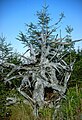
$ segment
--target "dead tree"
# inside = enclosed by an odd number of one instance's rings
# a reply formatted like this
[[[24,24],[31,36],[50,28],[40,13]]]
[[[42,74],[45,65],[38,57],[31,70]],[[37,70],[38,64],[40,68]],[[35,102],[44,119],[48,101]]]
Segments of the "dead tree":
[[[18,66],[14,64],[4,62],[4,66],[9,67],[9,65],[12,69],[7,75],[5,79],[4,78],[5,83],[9,82],[11,85],[12,80],[19,78],[21,79],[22,77],[21,83],[19,88],[16,88],[20,93],[22,95],[30,102],[33,107],[34,111],[34,113],[37,117],[38,113],[38,109],[43,107],[44,106],[54,107],[55,109],[55,110],[54,114],[59,107],[59,103],[62,98],[64,98],[65,92],[66,94],[67,86],[68,82],[71,75],[71,74],[75,60],[70,62],[69,64],[66,63],[65,58],[68,55],[66,54],[70,54],[70,51],[66,51],[65,47],[67,46],[68,47],[73,43],[72,41],[66,42],[65,43],[65,39],[68,37],[61,38],[61,35],[59,39],[58,39],[57,35],[53,38],[52,36],[52,39],[49,39],[52,34],[55,30],[55,28],[50,31],[47,26],[48,21],[50,20],[49,17],[45,17],[45,11],[43,15],[43,13],[39,14],[40,19],[42,15],[43,18],[45,19],[41,19],[39,20],[43,20],[41,25],[41,30],[37,32],[36,30],[37,28],[32,23],[31,25],[31,29],[33,29],[32,34],[36,33],[35,34],[35,35],[28,38],[24,35],[21,32],[22,37],[21,37],[24,41],[24,42],[28,44],[28,49],[21,57],[24,61],[24,63],[23,63]],[[28,53],[29,51],[30,55],[29,57],[25,55],[25,54]],[[62,17],[61,17],[59,21],[54,25],[56,25],[61,21]],[[27,39],[34,39],[29,42],[28,43]],[[80,40],[77,40],[73,42],[76,42]],[[33,44],[34,41],[36,42]],[[36,44],[37,42],[37,45],[34,45]],[[47,23],[44,22],[46,21]],[[14,77],[13,75],[14,72]],[[16,72],[16,76],[15,74]]]
[[[58,103],[64,96],[67,88],[67,84],[69,80],[71,73],[73,69],[73,67],[75,60],[68,65],[64,60],[64,58],[66,55],[66,53],[64,51],[64,45],[70,44],[72,43],[66,43],[61,41],[61,39],[60,38],[58,42],[54,41],[50,42],[47,47],[46,42],[46,35],[42,33],[41,34],[42,41],[41,45],[41,49],[40,52],[36,53],[33,48],[32,44],[30,44],[30,57],[27,57],[22,55],[23,59],[25,59],[26,63],[22,64],[19,66],[18,66],[14,64],[8,63],[4,63],[4,66],[8,67],[11,66],[12,68],[11,72],[8,73],[6,79],[5,77],[5,82],[7,82],[11,83],[13,79],[19,78],[23,78],[22,79],[19,89],[18,87],[17,89],[20,93],[21,94],[31,103],[34,109],[34,112],[37,116],[38,114],[38,109],[44,107],[42,106],[48,105],[51,107],[55,107],[55,109],[58,108],[59,104]],[[15,72],[19,74],[15,76],[12,76],[13,72],[14,74]],[[53,45],[54,44],[58,47],[53,47]],[[13,77],[10,77],[11,76]]]

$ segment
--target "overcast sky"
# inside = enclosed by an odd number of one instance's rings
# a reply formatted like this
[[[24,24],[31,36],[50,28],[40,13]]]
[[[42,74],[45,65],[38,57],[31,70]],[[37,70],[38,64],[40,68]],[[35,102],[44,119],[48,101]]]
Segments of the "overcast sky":
[[[26,26],[25,28],[25,23],[29,23],[31,22],[36,23],[37,18],[36,15],[36,11],[37,11],[41,10],[45,0],[0,0],[0,36],[3,32],[3,34],[6,38],[6,42],[9,43],[11,43],[15,50],[16,48],[18,52],[24,52],[23,45],[22,46],[21,42],[17,41],[16,38],[20,31],[23,31],[25,34]],[[66,16],[63,20],[61,24],[62,25],[61,30],[62,28],[62,36],[66,35],[65,34],[65,29],[66,25],[70,25],[72,26],[74,30],[72,34],[72,36],[73,40],[82,38],[82,0],[46,0],[47,5],[49,5],[49,7],[48,12],[50,13],[50,17],[53,18],[53,23],[54,23],[58,20],[60,12],[64,12],[65,16]],[[82,48],[82,42],[78,43],[77,43],[75,47],[81,46],[79,47]]]

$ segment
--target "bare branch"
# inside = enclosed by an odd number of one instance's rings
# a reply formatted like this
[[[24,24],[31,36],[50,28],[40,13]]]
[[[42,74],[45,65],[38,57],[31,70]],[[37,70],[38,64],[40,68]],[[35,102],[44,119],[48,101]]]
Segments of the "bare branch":
[[[33,104],[37,104],[35,103],[37,102],[30,97],[24,92],[19,89],[21,88],[17,88],[17,91],[22,95],[30,102]]]

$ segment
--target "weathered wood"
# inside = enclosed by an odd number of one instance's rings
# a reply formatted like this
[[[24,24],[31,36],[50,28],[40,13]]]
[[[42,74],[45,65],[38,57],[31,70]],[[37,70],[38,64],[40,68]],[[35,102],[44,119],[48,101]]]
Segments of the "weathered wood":
[[[41,44],[41,49],[36,52],[34,49],[32,44],[29,45],[30,57],[27,57],[23,55],[21,55],[22,58],[30,62],[28,62],[24,63],[18,66],[10,63],[3,63],[4,66],[11,66],[12,70],[9,72],[4,80],[6,82],[12,82],[13,79],[19,78],[23,79],[21,81],[20,87],[18,88],[17,89],[21,95],[23,95],[32,105],[34,109],[34,114],[37,115],[38,115],[38,110],[39,108],[44,106],[47,105],[55,107],[55,109],[58,109],[60,100],[64,97],[67,88],[67,84],[71,75],[72,69],[73,71],[73,66],[75,61],[68,64],[62,59],[69,53],[64,53],[64,46],[62,45],[69,45],[75,42],[79,41],[80,40],[76,40],[72,42],[63,42],[61,41],[65,38],[61,38],[60,41],[51,41],[51,43],[46,46],[47,39],[47,35],[43,33],[42,32],[40,38],[42,39]],[[51,89],[52,91],[52,95],[55,97],[50,97],[46,102],[45,94],[45,88]],[[54,47],[50,45],[52,44],[58,45],[57,46]],[[29,90],[31,94],[32,95],[27,94],[30,93],[27,91],[26,93],[26,90]],[[13,73],[15,74],[15,71],[18,74],[14,75],[13,77]],[[50,94],[48,93],[46,93],[46,94]],[[58,104],[55,103],[59,102],[58,103]],[[37,60],[38,58],[38,62]],[[57,97],[56,95],[57,93]]]
[[[17,91],[22,95],[30,102],[33,104],[37,104],[35,103],[37,102],[30,97],[24,92],[19,89],[21,88],[17,88]]]

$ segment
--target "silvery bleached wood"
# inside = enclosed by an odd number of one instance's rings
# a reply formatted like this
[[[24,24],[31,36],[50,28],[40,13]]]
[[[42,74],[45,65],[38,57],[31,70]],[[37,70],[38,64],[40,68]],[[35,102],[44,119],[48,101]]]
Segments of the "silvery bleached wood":
[[[16,103],[17,101],[16,97],[8,97],[6,98],[7,102],[6,105],[9,106],[7,105],[12,105]]]
[[[21,78],[21,83],[19,88],[17,88],[17,89],[21,95],[22,95],[29,101],[30,101],[34,109],[34,114],[37,115],[38,115],[38,109],[46,105],[50,105],[54,100],[54,104],[52,104],[52,106],[58,109],[59,105],[59,103],[56,106],[56,102],[58,102],[64,97],[67,88],[67,84],[69,80],[73,67],[73,65],[75,61],[70,63],[69,65],[64,61],[64,57],[65,57],[67,53],[64,53],[64,45],[68,45],[72,43],[64,42],[61,41],[65,38],[59,39],[57,41],[57,37],[56,39],[51,41],[47,41],[46,37],[47,39],[48,34],[45,34],[42,32],[40,37],[42,41],[40,41],[41,45],[41,49],[38,48],[37,53],[34,49],[32,44],[30,42],[29,49],[30,53],[30,57],[27,57],[23,55],[20,56],[27,61],[25,65],[24,63],[18,66],[14,64],[10,63],[3,63],[3,65],[7,67],[10,66],[11,66],[12,70],[9,72],[4,80],[6,81],[4,82],[12,82],[13,79]],[[49,97],[47,102],[46,98],[48,93],[49,94],[51,94],[45,91],[46,88],[52,90],[53,92],[51,93],[52,95],[50,99]],[[19,74],[13,76],[13,72],[15,74],[16,71]],[[25,91],[26,89],[30,91],[29,94]],[[56,45],[60,47],[55,47]],[[48,43],[48,45],[45,44]],[[36,60],[40,59],[39,60],[39,61]],[[57,97],[56,95],[57,93]]]

